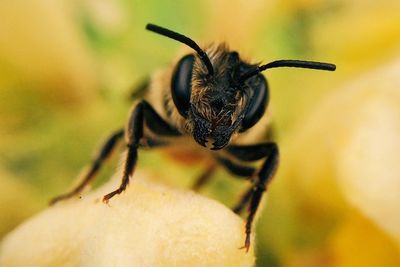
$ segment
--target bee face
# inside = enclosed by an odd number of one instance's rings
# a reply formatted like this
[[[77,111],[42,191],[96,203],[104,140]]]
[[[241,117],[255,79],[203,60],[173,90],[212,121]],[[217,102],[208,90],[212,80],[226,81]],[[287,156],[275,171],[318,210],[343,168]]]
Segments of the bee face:
[[[171,93],[173,101],[179,113],[186,121],[186,129],[200,145],[205,146],[210,138],[213,142],[212,150],[222,149],[228,144],[233,134],[237,132],[243,132],[255,125],[262,117],[266,109],[269,97],[266,79],[260,73],[268,69],[282,67],[292,67],[334,71],[336,66],[332,64],[319,62],[295,60],[279,60],[268,63],[261,66],[248,64],[240,59],[237,52],[230,51],[223,45],[205,50],[201,49],[193,40],[181,34],[153,24],[147,24],[146,29],[183,43],[195,50],[197,54],[191,54],[184,57],[177,63],[171,81]]]
[[[191,129],[191,133],[196,142],[203,146],[210,140],[213,144],[212,149],[220,149],[226,146],[229,142],[233,134],[243,128],[243,121],[246,117],[247,112],[250,105],[250,99],[254,94],[252,86],[257,85],[257,77],[250,79],[247,83],[243,84],[239,82],[239,76],[256,66],[245,63],[240,58],[237,52],[230,51],[223,45],[216,47],[212,47],[206,50],[213,67],[213,74],[211,75],[201,59],[192,54],[184,57],[177,64],[172,78],[171,91],[174,103],[180,114],[186,118],[187,128]],[[261,108],[261,115],[265,112],[266,100],[264,93]]]

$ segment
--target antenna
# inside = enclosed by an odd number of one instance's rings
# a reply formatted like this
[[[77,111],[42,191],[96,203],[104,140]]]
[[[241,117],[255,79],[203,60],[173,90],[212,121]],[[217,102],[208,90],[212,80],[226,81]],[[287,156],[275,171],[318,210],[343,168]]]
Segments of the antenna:
[[[187,45],[196,51],[205,65],[208,71],[209,76],[214,74],[214,72],[213,67],[210,60],[207,55],[196,43],[196,42],[189,38],[183,35],[165,28],[152,24],[147,24],[146,27],[147,30],[157,33],[175,40],[185,44]]]
[[[266,64],[264,65],[259,66],[255,69],[243,74],[239,79],[239,82],[243,82],[249,78],[260,73],[261,72],[267,69],[282,67],[289,67],[302,68],[313,69],[318,70],[333,71],[337,68],[334,64],[318,62],[311,61],[291,60],[278,60]]]

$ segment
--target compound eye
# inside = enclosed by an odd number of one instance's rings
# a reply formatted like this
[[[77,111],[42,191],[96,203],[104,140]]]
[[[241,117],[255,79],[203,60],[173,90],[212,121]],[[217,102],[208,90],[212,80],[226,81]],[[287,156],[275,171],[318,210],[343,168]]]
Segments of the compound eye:
[[[255,125],[261,118],[264,114],[269,100],[268,87],[266,79],[262,75],[258,75],[253,78],[254,82],[253,81],[248,85],[252,86],[253,96],[250,100],[249,107],[243,120],[240,132],[243,132]]]
[[[185,56],[178,62],[173,74],[171,84],[171,92],[173,101],[179,112],[182,116],[186,118],[190,107],[191,88],[192,76],[193,67],[195,58],[194,55],[190,54]]]

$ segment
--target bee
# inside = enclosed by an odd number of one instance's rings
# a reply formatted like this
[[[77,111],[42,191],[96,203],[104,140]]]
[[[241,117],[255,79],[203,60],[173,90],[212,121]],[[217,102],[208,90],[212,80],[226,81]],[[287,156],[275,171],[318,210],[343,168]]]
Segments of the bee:
[[[204,157],[210,158],[212,163],[205,173],[195,183],[194,188],[197,189],[209,179],[215,170],[217,165],[221,165],[236,176],[248,178],[252,183],[233,210],[239,214],[248,205],[248,214],[245,227],[246,235],[243,248],[248,252],[253,221],[263,195],[271,181],[278,166],[279,152],[277,144],[271,141],[260,141],[265,134],[260,134],[260,129],[267,129],[265,114],[269,100],[269,92],[267,80],[261,73],[269,68],[290,67],[334,71],[337,66],[327,63],[296,60],[278,60],[262,65],[249,63],[241,58],[238,52],[229,49],[226,44],[210,45],[203,49],[198,46],[196,42],[186,36],[165,28],[152,24],[147,24],[146,29],[184,44],[193,49],[195,53],[190,53],[182,57],[174,66],[159,72],[141,88],[148,89],[148,97],[136,103],[131,111],[126,127],[116,131],[107,139],[79,185],[71,191],[53,199],[52,203],[77,195],[93,180],[103,163],[112,153],[118,142],[124,139],[127,146],[127,153],[123,168],[122,179],[120,187],[103,197],[103,202],[107,203],[112,198],[125,190],[133,173],[138,157],[138,149],[144,147],[169,147],[178,151],[194,152]],[[252,162],[262,161],[260,168],[254,168]]]

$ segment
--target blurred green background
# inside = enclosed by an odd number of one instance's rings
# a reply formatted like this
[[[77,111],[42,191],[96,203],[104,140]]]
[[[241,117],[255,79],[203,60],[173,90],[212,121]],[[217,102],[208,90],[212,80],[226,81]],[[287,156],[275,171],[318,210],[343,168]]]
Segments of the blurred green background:
[[[355,205],[343,190],[343,180],[336,164],[343,146],[321,148],[327,139],[335,139],[339,130],[344,141],[354,125],[349,121],[344,130],[328,126],[331,120],[342,120],[366,99],[344,94],[333,96],[335,92],[346,91],[348,84],[369,84],[379,92],[381,82],[388,83],[398,97],[398,80],[384,80],[387,65],[393,64],[400,75],[400,1],[382,1],[336,0],[233,1],[221,0],[194,1],[86,0],[82,1],[17,0],[0,2],[0,238],[26,218],[46,207],[49,199],[70,187],[79,172],[90,160],[94,150],[109,133],[125,123],[130,105],[129,94],[135,84],[154,71],[173,62],[182,45],[145,31],[145,23],[152,22],[186,34],[201,43],[226,41],[234,49],[255,62],[267,62],[279,59],[304,59],[335,63],[339,67],[334,74],[304,70],[272,70],[266,73],[271,89],[270,109],[276,129],[276,137],[282,151],[281,165],[257,227],[257,266],[400,266],[400,230],[394,226],[389,230],[380,224],[380,217],[373,216],[360,205]],[[200,165],[196,169],[175,163],[156,151],[140,151],[139,167],[164,177],[166,168],[170,174],[164,182],[187,188],[201,171]],[[246,186],[246,182],[234,180],[222,169],[215,180],[202,192],[231,206]],[[377,188],[377,194],[385,194],[387,188],[395,189],[392,201],[375,208],[392,207],[399,198],[400,169],[387,184]],[[375,160],[365,161],[387,169],[385,157],[400,163],[399,150]],[[397,206],[382,219],[396,222],[400,217]],[[101,172],[103,180],[112,173],[116,165],[116,159]],[[321,114],[321,121],[308,122],[309,114]],[[324,108],[326,101],[338,106],[338,118],[334,109]],[[316,124],[321,125],[321,135],[312,129]],[[341,99],[347,103],[348,110],[341,109]],[[391,112],[398,119],[400,108]],[[355,170],[354,179],[363,176]],[[385,140],[381,134],[376,140]],[[396,123],[395,133],[400,133]]]

